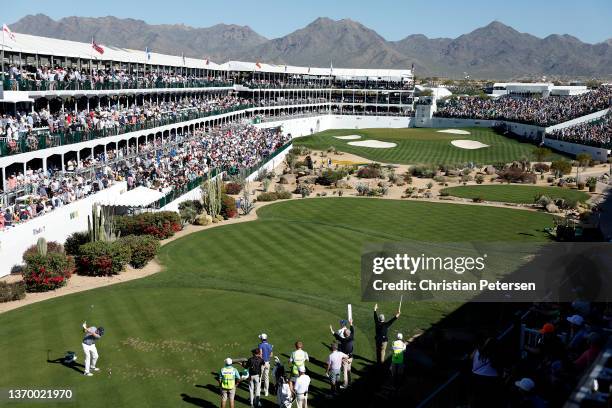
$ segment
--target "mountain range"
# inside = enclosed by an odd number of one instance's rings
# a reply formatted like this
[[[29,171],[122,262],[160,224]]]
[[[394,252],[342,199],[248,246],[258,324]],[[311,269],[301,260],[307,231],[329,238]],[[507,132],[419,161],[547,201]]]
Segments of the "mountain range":
[[[89,42],[93,36],[98,43],[143,50],[148,47],[156,52],[200,58],[207,58],[220,63],[229,60],[242,60],[308,66],[325,66],[363,68],[410,68],[414,63],[416,75],[461,78],[469,74],[471,78],[494,79],[538,78],[544,75],[557,77],[612,78],[612,39],[596,44],[585,43],[573,36],[553,34],[543,38],[520,32],[497,21],[455,38],[429,38],[421,34],[414,34],[398,41],[388,41],[373,30],[358,22],[348,19],[337,20],[321,17],[306,26],[280,38],[268,39],[246,26],[219,24],[205,28],[196,28],[180,24],[170,25],[151,25],[141,20],[110,17],[66,17],[56,21],[42,14],[24,16],[9,27],[15,32],[76,41]]]

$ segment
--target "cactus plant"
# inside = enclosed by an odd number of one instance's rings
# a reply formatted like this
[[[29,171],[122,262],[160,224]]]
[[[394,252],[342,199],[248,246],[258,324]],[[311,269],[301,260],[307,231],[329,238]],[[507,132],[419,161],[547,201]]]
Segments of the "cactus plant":
[[[48,248],[46,239],[42,237],[40,237],[37,241],[37,250],[38,254],[42,256],[46,256]]]
[[[88,216],[88,230],[90,243],[100,241],[111,242],[115,241],[119,238],[120,234],[115,232],[114,220],[114,216],[111,209],[108,207],[101,206],[96,203],[92,207],[92,212],[91,216]]]

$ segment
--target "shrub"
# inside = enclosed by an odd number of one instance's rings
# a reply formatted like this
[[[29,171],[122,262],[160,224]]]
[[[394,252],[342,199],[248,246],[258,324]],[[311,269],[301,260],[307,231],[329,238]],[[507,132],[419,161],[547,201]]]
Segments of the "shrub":
[[[481,196],[476,196],[478,197],[474,197],[473,196],[472,201],[476,203],[480,203],[484,201],[484,198]]]
[[[74,259],[62,252],[48,252],[45,256],[37,252],[24,254],[25,267],[23,273],[24,280],[27,292],[42,292],[56,289],[65,285],[68,279],[75,270]]]
[[[502,181],[510,183],[535,183],[537,178],[535,174],[525,171],[519,167],[510,167],[505,169],[498,172],[498,176]]]
[[[443,184],[446,182],[446,177],[442,176],[435,176],[433,179],[436,183]]]
[[[54,241],[51,241],[46,243],[47,247],[47,253],[64,253],[64,247],[60,244],[59,243]],[[26,249],[26,250],[23,255],[24,261],[27,256],[38,254],[39,254],[39,251],[37,245],[33,245]]]
[[[256,181],[261,182],[265,180],[266,179],[270,179],[273,175],[270,171],[265,168],[264,168],[259,171],[257,176],[256,177]]]
[[[413,166],[408,170],[411,175],[415,177],[422,178],[433,178],[436,172],[436,168],[432,166],[416,165],[417,166]]]
[[[363,196],[370,195],[370,189],[369,185],[361,183],[359,183],[355,188],[359,196]]]
[[[357,176],[359,178],[379,178],[381,175],[381,167],[379,163],[370,163],[358,169]]]
[[[548,164],[544,163],[535,163],[533,166],[533,170],[536,172],[542,173],[547,172],[550,170],[550,166]]]
[[[335,184],[339,180],[343,179],[347,174],[347,172],[339,170],[336,171],[329,169],[324,170],[320,176],[316,178],[315,183],[320,185],[329,186]]]
[[[572,163],[566,160],[562,159],[561,160],[553,161],[551,164],[550,169],[556,173],[557,175],[561,175],[568,174],[570,173],[572,169]]]
[[[541,196],[536,196],[534,199],[534,203],[537,205],[545,208],[548,204],[553,203],[553,200],[549,197],[545,195],[539,195]]]
[[[403,179],[406,184],[412,184],[412,176],[410,172],[409,171],[403,174]]]
[[[239,194],[242,188],[242,187],[239,183],[231,182],[230,182],[225,184],[225,193],[229,195],[235,195]]]
[[[311,191],[311,190],[308,186],[304,184],[299,184],[301,185],[296,186],[296,190],[294,192],[297,194],[299,194],[303,197],[301,198],[305,198],[310,195]]]
[[[220,215],[222,215],[224,219],[234,218],[237,214],[236,202],[234,198],[226,194],[222,194],[221,201],[221,208]]]
[[[86,231],[82,231],[80,232],[76,232],[68,236],[64,244],[64,249],[67,255],[78,256],[80,246],[90,241],[89,233]]]
[[[445,197],[449,196],[450,194],[445,188],[443,191],[442,189],[439,193],[440,196]]]
[[[178,207],[179,211],[184,208],[193,208],[197,214],[201,214],[204,210],[204,208],[203,203],[199,200],[187,200],[182,202],[180,202]]]
[[[276,192],[278,199],[291,199],[292,197],[292,196],[291,192],[284,190]]]
[[[185,224],[194,222],[196,217],[197,217],[197,213],[195,209],[191,206],[187,206],[179,209],[179,215],[181,219],[181,221]]]
[[[482,184],[484,182],[485,178],[483,175],[480,174],[475,176],[475,180],[477,184]]]
[[[162,211],[160,212],[149,212],[140,214],[133,216],[123,216],[115,217],[115,226],[122,236],[131,235],[151,235],[159,239],[165,239],[170,237],[182,229],[180,218],[176,212],[168,211]]]
[[[20,281],[8,283],[6,282],[0,281],[0,303],[18,300],[25,298],[26,290],[26,286],[25,281]]]
[[[584,190],[584,189],[586,185],[584,182],[578,182],[577,185],[577,189],[580,190]]]
[[[153,237],[148,235],[137,236],[135,235],[128,235],[119,239],[120,243],[130,248],[131,253],[130,264],[132,267],[139,269],[145,266],[149,261],[155,257],[160,247],[160,242]]]
[[[278,199],[278,194],[275,192],[262,192],[264,193],[260,193],[257,197],[257,201],[267,202],[274,201]]]
[[[79,249],[80,255],[77,262],[78,266],[78,273],[82,275],[95,276],[109,276],[119,274],[131,260],[131,248],[120,241],[110,242],[98,241],[84,244]]]

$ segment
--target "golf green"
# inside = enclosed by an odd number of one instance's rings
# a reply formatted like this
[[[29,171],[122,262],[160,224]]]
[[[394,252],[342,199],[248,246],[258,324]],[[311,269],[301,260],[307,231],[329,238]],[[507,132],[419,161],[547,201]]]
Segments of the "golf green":
[[[583,202],[591,198],[588,194],[582,191],[567,188],[523,185],[478,185],[450,187],[442,190],[452,196],[471,199],[476,198],[481,198],[487,201],[530,204],[534,203],[535,198],[544,195],[554,199],[560,199]]]
[[[394,129],[384,128],[374,128],[370,129],[346,129],[328,130],[294,140],[294,145],[302,145],[315,150],[326,150],[332,146],[340,151],[357,155],[367,159],[383,163],[406,164],[462,164],[470,162],[481,165],[510,162],[525,157],[533,159],[533,152],[536,146],[532,144],[520,142],[501,135],[489,128],[466,128],[461,130],[469,131],[470,135],[443,133],[438,131],[443,129],[407,128]],[[353,146],[350,142],[360,141],[375,140],[395,143],[397,147],[387,148],[377,148]],[[478,149],[464,149],[450,144],[455,140],[470,140],[477,141],[489,146]],[[342,140],[334,136],[358,135],[362,138],[355,140]],[[546,160],[553,160],[562,157],[557,154],[553,154]]]
[[[164,271],[146,278],[57,298],[31,305],[0,315],[0,387],[72,389],[75,404],[46,402],[44,406],[131,407],[217,406],[219,400],[214,375],[221,367],[225,357],[246,357],[258,341],[257,334],[267,332],[275,351],[285,364],[296,340],[302,340],[311,356],[311,406],[326,406],[333,402],[322,397],[329,389],[324,377],[324,362],[329,352],[325,345],[332,340],[328,326],[346,316],[346,304],[352,302],[356,333],[354,367],[357,374],[363,372],[373,355],[372,304],[360,302],[360,253],[364,242],[410,240],[439,241],[495,240],[500,241],[541,241],[546,239],[543,229],[551,224],[551,217],[545,214],[508,209],[438,203],[352,198],[315,198],[271,204],[260,209],[256,221],[213,228],[177,240],[163,247],[159,256]],[[98,343],[100,373],[86,378],[78,370],[51,362],[70,350],[75,351],[83,363],[80,325],[85,319],[90,324],[105,326],[106,334]],[[401,330],[407,337],[417,329],[426,329],[459,305],[448,303],[407,303],[391,334]],[[237,406],[248,406],[248,393],[243,384],[237,394]],[[381,311],[390,315],[396,311],[397,304],[380,304]],[[6,406],[26,406],[20,402]]]

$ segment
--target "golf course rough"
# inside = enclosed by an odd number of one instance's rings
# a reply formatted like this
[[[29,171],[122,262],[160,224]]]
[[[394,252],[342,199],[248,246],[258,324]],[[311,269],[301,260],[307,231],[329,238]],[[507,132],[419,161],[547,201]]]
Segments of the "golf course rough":
[[[162,247],[159,258],[165,270],[146,278],[69,295],[30,305],[0,315],[0,383],[3,387],[72,389],[75,396],[74,404],[44,402],[49,407],[81,406],[90,408],[120,406],[143,407],[168,407],[197,405],[216,406],[219,400],[214,373],[220,369],[225,357],[247,357],[258,342],[257,335],[266,331],[276,354],[285,364],[296,340],[302,340],[312,360],[307,364],[313,379],[312,388],[327,392],[323,364],[329,352],[325,345],[332,341],[328,326],[346,317],[347,302],[352,304],[355,323],[355,372],[361,372],[373,357],[372,304],[360,302],[360,253],[365,242],[418,240],[429,241],[493,240],[498,241],[542,241],[546,239],[543,229],[552,224],[550,215],[509,209],[452,204],[356,198],[314,198],[272,204],[259,209],[256,221],[216,227],[181,238]],[[64,356],[66,351],[75,351],[82,363],[82,321],[105,327],[106,333],[98,343],[100,373],[85,378],[79,371],[51,361]],[[405,302],[402,316],[392,329],[391,336],[401,330],[407,338],[417,329],[425,329],[456,308],[458,304]],[[237,393],[237,407],[248,407],[248,393],[243,384]],[[388,314],[395,313],[398,304],[381,303],[379,311]],[[330,403],[313,395],[310,405],[316,407]],[[7,406],[24,406],[18,402]]]

